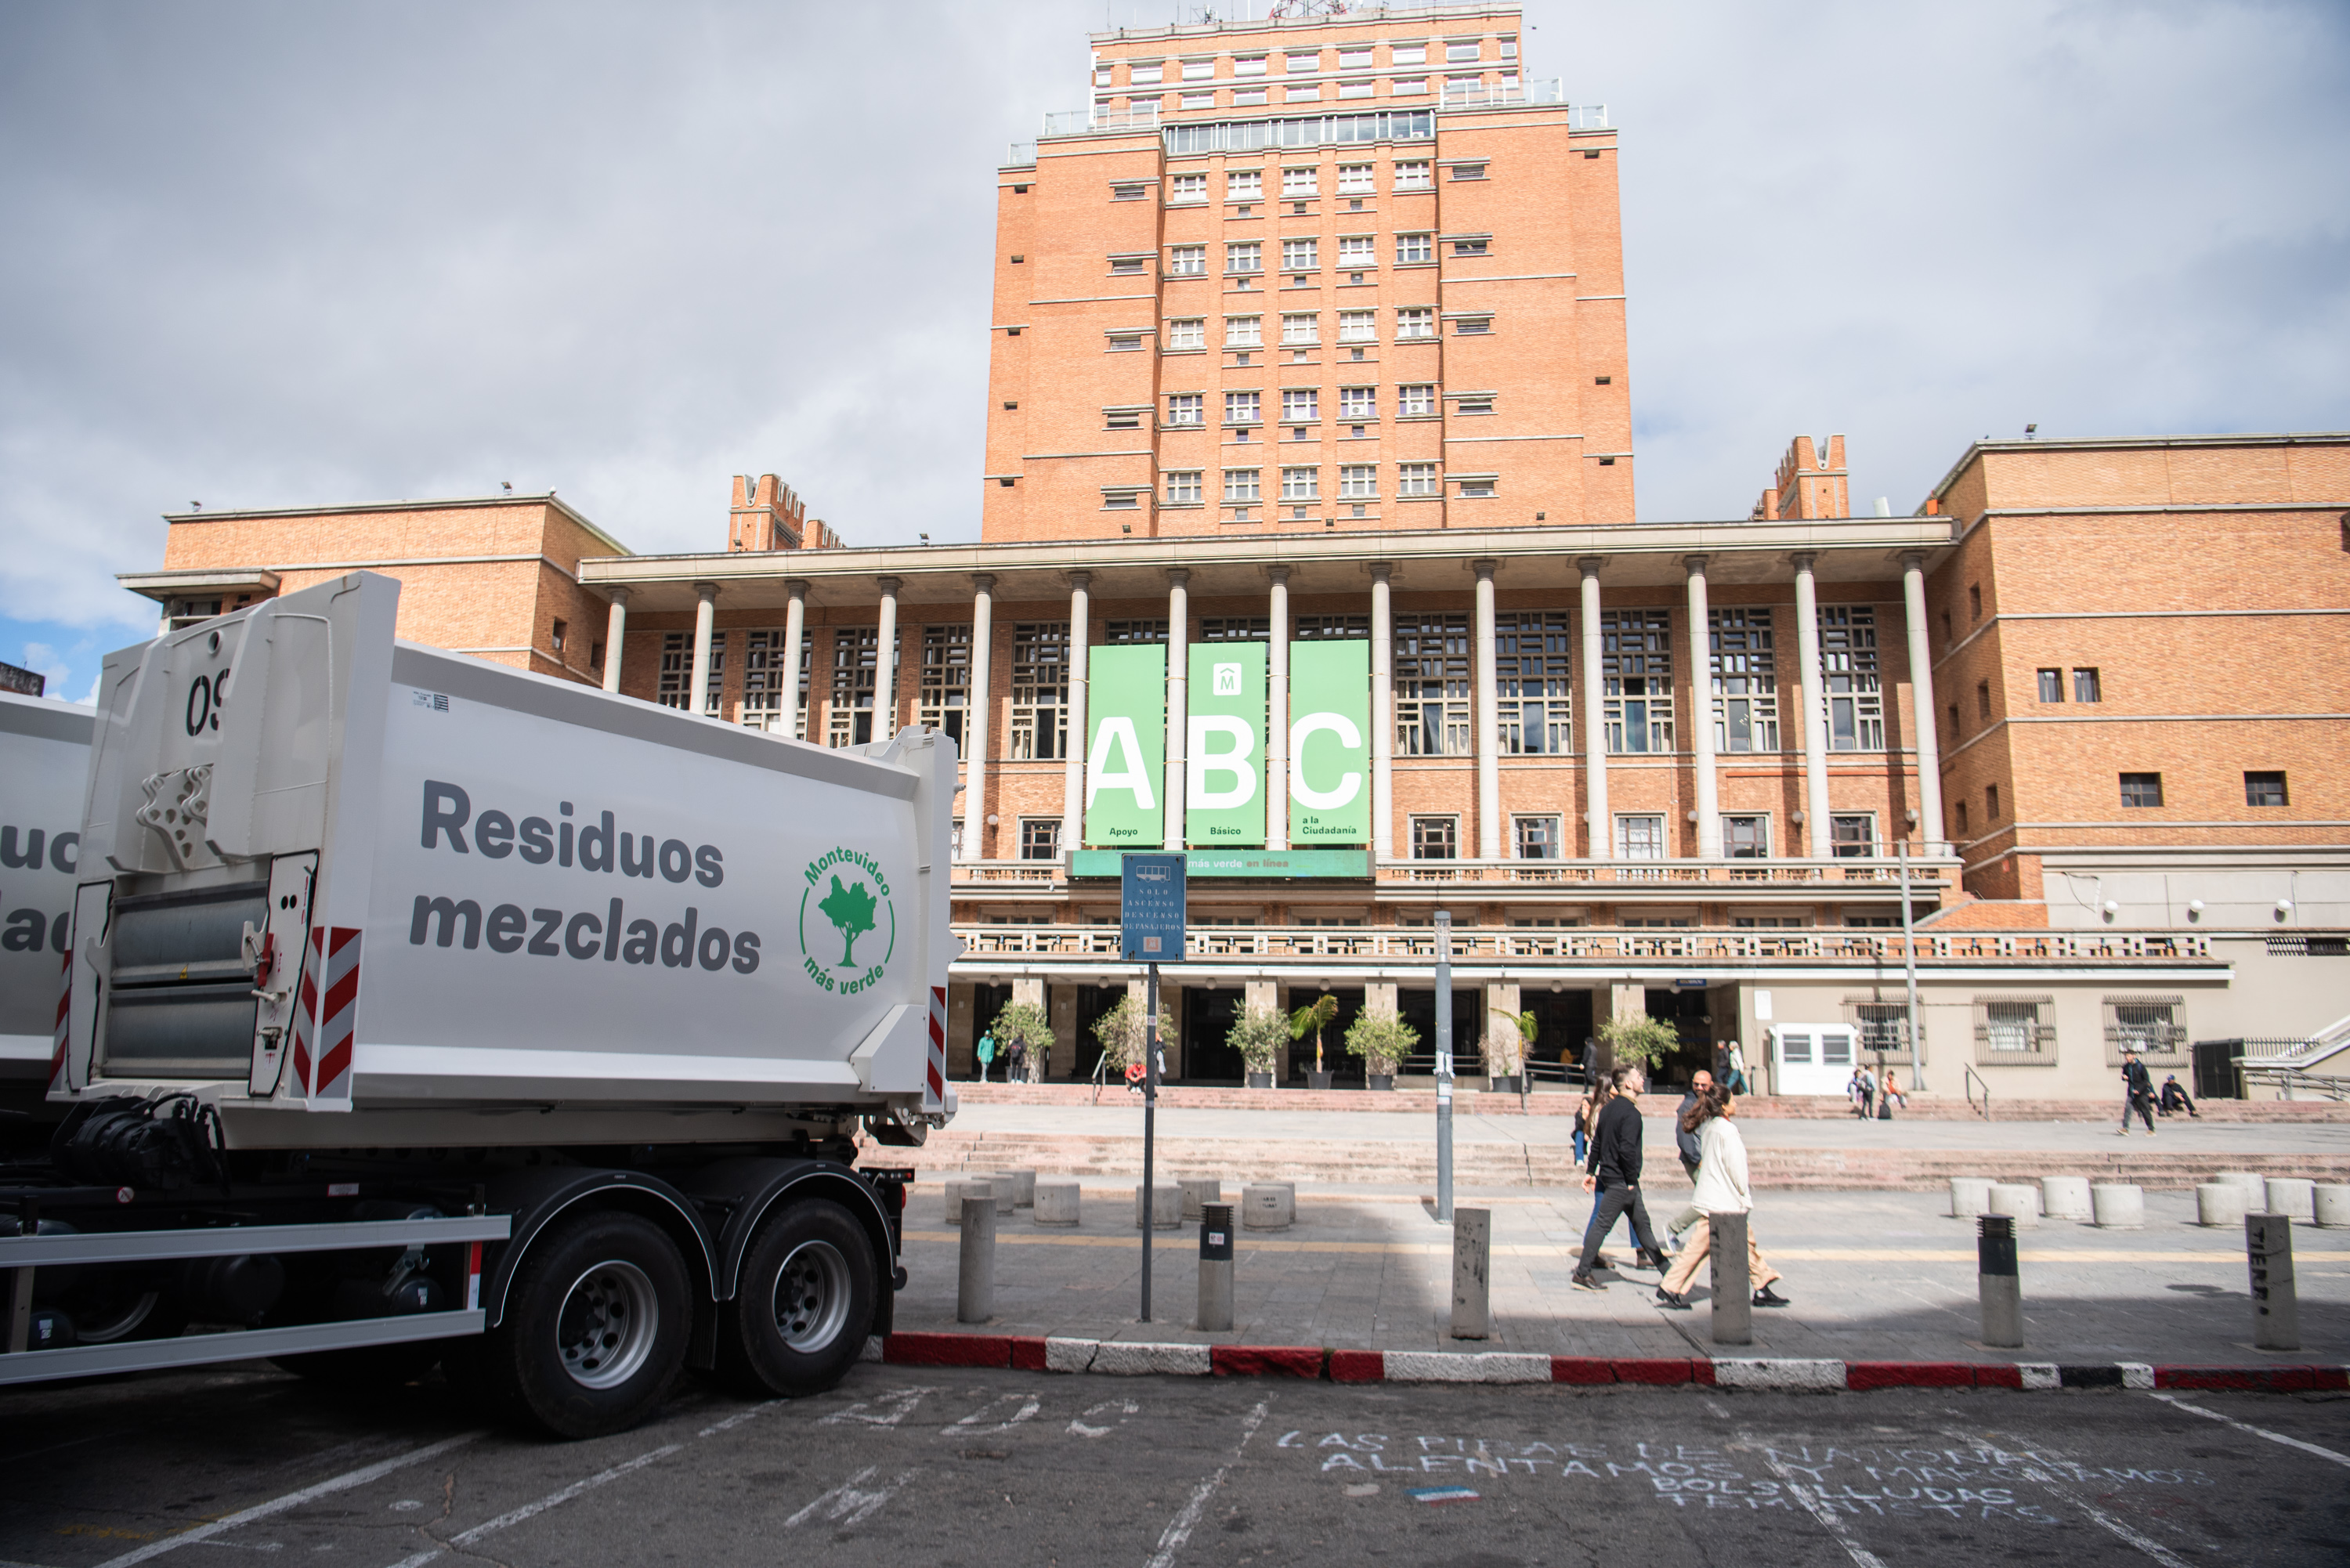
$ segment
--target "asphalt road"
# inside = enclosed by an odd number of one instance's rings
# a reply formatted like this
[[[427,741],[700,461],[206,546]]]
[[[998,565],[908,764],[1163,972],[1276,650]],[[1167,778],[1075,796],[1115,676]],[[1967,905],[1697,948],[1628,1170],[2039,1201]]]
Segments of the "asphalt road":
[[[862,1366],[830,1396],[753,1405],[684,1385],[657,1419],[630,1434],[567,1446],[479,1429],[439,1378],[369,1400],[332,1394],[260,1366],[0,1393],[0,1563],[84,1568],[163,1560],[175,1568],[221,1568],[253,1561],[323,1568],[672,1563],[1133,1565],[1388,1563],[1484,1568],[1508,1564],[1818,1564],[1839,1568],[1981,1563],[1987,1552],[2076,1564],[2338,1564],[2350,1560],[2350,1397],[1900,1392],[1812,1397],[1682,1389],[1338,1386],[1284,1381],[1081,1377]]]

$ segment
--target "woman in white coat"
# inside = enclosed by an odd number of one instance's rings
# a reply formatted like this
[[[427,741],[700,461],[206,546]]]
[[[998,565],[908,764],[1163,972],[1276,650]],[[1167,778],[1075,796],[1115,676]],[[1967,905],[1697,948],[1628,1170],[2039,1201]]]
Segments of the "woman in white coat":
[[[1706,1215],[1751,1212],[1752,1205],[1745,1146],[1733,1122],[1735,1099],[1718,1087],[1701,1095],[1684,1118],[1684,1129],[1698,1133],[1700,1153],[1692,1206]],[[1657,1302],[1669,1309],[1688,1310],[1687,1292],[1710,1251],[1711,1225],[1701,1222],[1690,1229],[1690,1239],[1658,1288]],[[1762,1256],[1750,1226],[1748,1231],[1749,1278],[1754,1306],[1775,1307],[1788,1303],[1770,1287],[1783,1276]]]

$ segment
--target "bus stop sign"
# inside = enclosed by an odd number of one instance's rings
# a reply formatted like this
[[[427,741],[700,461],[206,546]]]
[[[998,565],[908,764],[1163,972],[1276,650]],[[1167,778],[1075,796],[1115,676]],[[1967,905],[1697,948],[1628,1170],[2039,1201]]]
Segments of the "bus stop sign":
[[[1180,854],[1126,854],[1122,858],[1121,899],[1121,956],[1125,961],[1153,963],[1182,961],[1185,958],[1186,881],[1184,857]]]

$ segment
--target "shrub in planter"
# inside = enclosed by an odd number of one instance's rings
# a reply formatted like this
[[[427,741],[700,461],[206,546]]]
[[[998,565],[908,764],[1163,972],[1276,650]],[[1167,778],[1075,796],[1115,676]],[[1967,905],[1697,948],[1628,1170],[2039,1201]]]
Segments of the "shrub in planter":
[[[1279,1054],[1289,1036],[1289,1023],[1277,1010],[1253,1006],[1245,1008],[1228,1032],[1227,1042],[1242,1057],[1252,1080],[1261,1076],[1269,1080],[1274,1072]]]
[[[1344,1040],[1347,1053],[1363,1060],[1367,1079],[1387,1078],[1390,1087],[1398,1064],[1419,1044],[1419,1034],[1395,1012],[1366,1012],[1350,1024]]]
[[[1015,1044],[1025,1047],[1029,1081],[1041,1081],[1047,1056],[1055,1045],[1055,1037],[1044,1009],[1034,1003],[1011,1003],[1000,1011],[990,1030],[996,1041],[999,1058],[1005,1056]]]
[[[1094,1033],[1112,1074],[1121,1074],[1128,1064],[1142,1062],[1148,1033],[1148,1012],[1129,994],[1121,999],[1095,1023]]]
[[[1644,1017],[1613,1017],[1596,1030],[1597,1038],[1608,1050],[1616,1065],[1638,1065],[1646,1075],[1679,1049],[1679,1033],[1671,1023]]]

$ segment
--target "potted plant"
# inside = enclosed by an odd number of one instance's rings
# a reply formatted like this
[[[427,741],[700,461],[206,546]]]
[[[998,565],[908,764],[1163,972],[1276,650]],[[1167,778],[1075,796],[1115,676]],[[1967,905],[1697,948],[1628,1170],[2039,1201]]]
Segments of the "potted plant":
[[[1395,1012],[1366,1012],[1348,1026],[1344,1044],[1348,1053],[1365,1061],[1367,1087],[1373,1090],[1392,1090],[1398,1064],[1419,1044],[1419,1034]]]
[[[1049,1075],[1049,1060],[1055,1039],[1045,1009],[1034,1003],[1015,1002],[1003,1007],[991,1027],[1000,1055],[1008,1054],[1014,1044],[1025,1047],[1025,1082],[1041,1082]]]
[[[1229,1030],[1226,1043],[1243,1057],[1248,1088],[1274,1088],[1278,1054],[1289,1035],[1288,1023],[1274,1008],[1246,1007]]]
[[[1672,1023],[1642,1016],[1613,1017],[1598,1028],[1596,1034],[1603,1048],[1603,1057],[1615,1065],[1637,1065],[1646,1075],[1679,1049],[1679,1031]]]
[[[1143,1062],[1148,1033],[1149,1016],[1144,1007],[1130,995],[1123,996],[1094,1023],[1093,1033],[1101,1048],[1106,1075],[1121,1078],[1128,1067]]]
[[[1309,1075],[1309,1088],[1326,1091],[1331,1085],[1331,1074],[1325,1068],[1323,1054],[1323,1030],[1336,1019],[1338,1007],[1336,998],[1326,992],[1315,1002],[1293,1012],[1287,1023],[1292,1040],[1302,1039],[1310,1033],[1315,1040],[1315,1064]]]
[[[1513,1015],[1495,1011],[1492,1015],[1485,1054],[1489,1069],[1489,1088],[1492,1093],[1521,1094],[1525,1054],[1533,1048],[1538,1031],[1538,1021],[1532,1012],[1522,1012]]]

